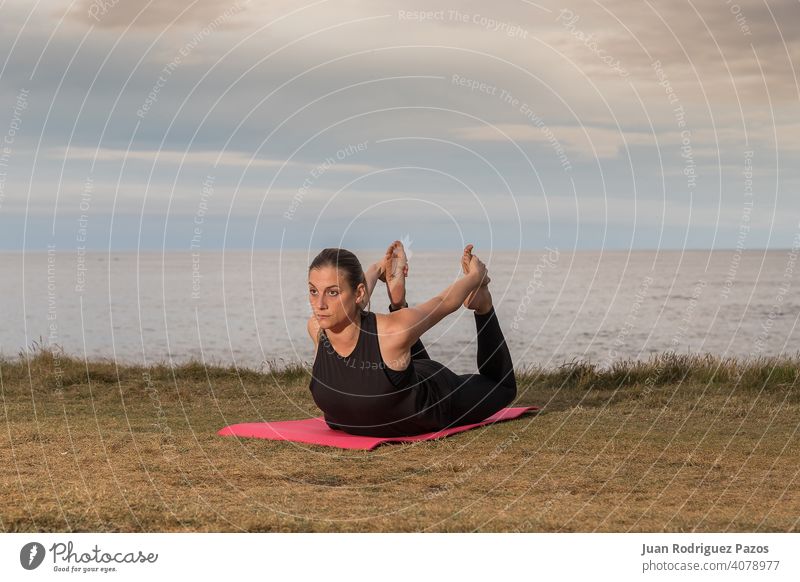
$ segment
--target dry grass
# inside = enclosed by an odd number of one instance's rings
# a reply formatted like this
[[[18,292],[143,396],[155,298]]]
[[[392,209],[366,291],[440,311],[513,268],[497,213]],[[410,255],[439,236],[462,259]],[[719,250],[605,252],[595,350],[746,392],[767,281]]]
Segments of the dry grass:
[[[542,406],[541,413],[431,442],[383,446],[369,453],[281,442],[217,437],[216,430],[229,423],[319,416],[307,389],[309,369],[295,364],[263,373],[192,363],[180,366],[118,366],[112,361],[83,362],[50,350],[40,350],[0,362],[0,382],[5,429],[0,437],[0,531],[797,531],[800,508],[798,477],[799,360],[767,358],[746,362],[664,354],[647,362],[619,362],[606,372],[579,360],[551,370],[519,370],[519,405]]]

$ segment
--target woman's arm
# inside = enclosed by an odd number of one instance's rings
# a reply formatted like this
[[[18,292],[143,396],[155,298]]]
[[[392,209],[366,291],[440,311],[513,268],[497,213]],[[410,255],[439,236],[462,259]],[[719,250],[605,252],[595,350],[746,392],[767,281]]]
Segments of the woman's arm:
[[[466,275],[426,302],[392,312],[389,316],[390,326],[390,335],[397,334],[402,340],[403,345],[411,346],[427,331],[448,315],[458,310],[471,292],[479,286],[482,280],[479,273],[474,272]]]
[[[477,272],[473,272],[466,275],[449,286],[437,295],[442,298],[443,306],[448,312],[447,314],[457,311],[462,305],[471,292],[475,290],[479,286],[481,281],[480,276]]]
[[[376,284],[381,274],[382,274],[383,266],[381,262],[376,262],[369,266],[369,267],[365,273],[366,287],[366,294],[364,300],[360,305],[362,309],[366,309],[366,307],[374,290]]]

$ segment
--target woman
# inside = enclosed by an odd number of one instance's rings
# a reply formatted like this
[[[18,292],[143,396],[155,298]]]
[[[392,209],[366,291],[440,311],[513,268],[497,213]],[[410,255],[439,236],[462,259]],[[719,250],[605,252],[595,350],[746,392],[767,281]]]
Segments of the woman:
[[[405,278],[409,265],[401,242],[396,240],[386,252],[383,262],[372,265],[365,274],[357,257],[346,249],[325,248],[309,266],[309,300],[314,313],[308,322],[308,332],[317,347],[310,388],[314,401],[323,412],[328,426],[352,434],[370,436],[408,436],[481,421],[509,404],[516,396],[516,382],[511,358],[493,307],[486,266],[472,252],[473,244],[466,245],[462,259],[463,277],[426,302],[409,308],[405,300]],[[419,338],[443,318],[459,309],[462,304],[474,312],[478,337],[477,359],[479,373],[459,375],[430,357]],[[378,314],[365,310],[377,280],[385,281],[390,299],[389,314]]]

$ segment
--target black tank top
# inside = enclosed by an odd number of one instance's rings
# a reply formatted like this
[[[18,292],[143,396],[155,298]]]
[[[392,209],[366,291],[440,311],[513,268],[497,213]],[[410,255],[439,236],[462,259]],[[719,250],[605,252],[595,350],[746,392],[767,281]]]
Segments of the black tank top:
[[[380,353],[375,313],[361,310],[360,329],[356,345],[352,353],[345,357],[335,351],[324,330],[321,329],[309,387],[314,401],[323,412],[325,420],[330,427],[350,433],[371,436],[403,436],[438,430],[447,416],[449,399],[445,398],[459,383],[458,377],[443,365],[433,360],[412,359],[405,371],[395,371],[387,367]]]

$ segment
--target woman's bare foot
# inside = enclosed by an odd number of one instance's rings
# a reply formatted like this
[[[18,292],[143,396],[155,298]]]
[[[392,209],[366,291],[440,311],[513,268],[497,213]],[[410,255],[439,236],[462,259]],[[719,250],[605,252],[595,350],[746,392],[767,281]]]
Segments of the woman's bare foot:
[[[491,280],[487,273],[481,285],[466,298],[463,304],[466,308],[473,310],[476,314],[481,315],[488,313],[493,305],[491,294],[487,286]],[[471,243],[465,247],[461,262],[464,274],[468,274],[469,272],[473,246]]]
[[[405,279],[408,273],[408,261],[402,241],[396,240],[388,248],[385,255],[383,263],[383,272],[391,305],[394,307],[400,307],[406,305],[406,300]]]

